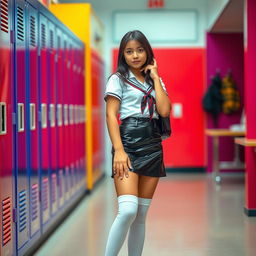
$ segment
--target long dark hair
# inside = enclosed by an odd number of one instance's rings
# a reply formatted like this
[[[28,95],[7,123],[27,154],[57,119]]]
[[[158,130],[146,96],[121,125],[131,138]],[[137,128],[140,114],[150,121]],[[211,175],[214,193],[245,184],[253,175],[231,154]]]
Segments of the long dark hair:
[[[146,37],[141,31],[137,30],[132,30],[134,31],[127,32],[123,37],[120,43],[118,57],[118,64],[117,71],[115,72],[119,72],[124,78],[128,78],[129,67],[125,61],[124,52],[126,46],[129,41],[134,40],[138,41],[142,46],[146,52],[147,56],[146,62],[145,63],[142,67],[142,68],[150,64],[153,64],[153,60],[154,56],[153,51]],[[153,81],[147,71],[146,75],[143,71],[142,74],[145,78],[145,81],[149,84],[153,86]]]

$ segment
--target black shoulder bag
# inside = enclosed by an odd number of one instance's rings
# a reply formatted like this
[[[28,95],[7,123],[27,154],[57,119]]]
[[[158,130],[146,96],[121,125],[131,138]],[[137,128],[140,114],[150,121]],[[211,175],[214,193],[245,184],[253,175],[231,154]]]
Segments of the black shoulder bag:
[[[157,125],[159,129],[161,136],[162,140],[169,138],[171,135],[172,130],[171,129],[170,117],[162,117],[159,113],[159,119],[157,119]],[[139,87],[135,84],[130,81],[129,81],[118,73],[117,72],[118,77],[124,81],[128,84],[137,89],[143,92],[145,95],[142,100],[141,106],[142,112],[142,114],[144,110],[147,101],[148,99],[149,105],[156,102],[153,96],[151,95],[150,94],[153,89],[151,86],[150,90],[146,91]],[[150,118],[152,118],[153,114],[153,109],[150,114]]]

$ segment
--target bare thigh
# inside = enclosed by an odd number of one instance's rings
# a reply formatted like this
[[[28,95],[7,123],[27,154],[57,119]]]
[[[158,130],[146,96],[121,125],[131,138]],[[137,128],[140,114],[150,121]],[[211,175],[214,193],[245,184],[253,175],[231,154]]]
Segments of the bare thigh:
[[[115,189],[116,189],[117,196],[124,195],[128,195],[126,194],[138,196],[138,185],[139,175],[135,173],[130,171],[129,173],[129,177],[127,179],[124,175],[124,177],[122,180],[117,177],[118,176],[114,176]]]
[[[154,177],[144,176],[140,175],[139,177],[138,188],[138,197],[152,199],[156,188],[158,183],[159,179],[158,177]]]

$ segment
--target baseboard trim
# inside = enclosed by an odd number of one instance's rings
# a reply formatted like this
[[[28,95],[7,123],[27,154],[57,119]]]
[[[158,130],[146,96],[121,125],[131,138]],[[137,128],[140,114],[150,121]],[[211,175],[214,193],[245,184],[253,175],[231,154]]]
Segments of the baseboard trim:
[[[204,167],[185,167],[173,168],[167,167],[166,170],[167,173],[206,173],[206,168]]]
[[[247,209],[245,206],[244,208],[244,213],[249,217],[255,217],[256,215],[256,209]]]

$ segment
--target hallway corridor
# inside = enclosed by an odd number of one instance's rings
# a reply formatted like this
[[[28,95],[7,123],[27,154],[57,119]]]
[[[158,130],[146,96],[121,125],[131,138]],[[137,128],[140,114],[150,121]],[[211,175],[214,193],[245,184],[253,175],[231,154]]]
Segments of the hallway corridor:
[[[242,174],[224,174],[222,185],[217,185],[212,181],[211,177],[204,174],[169,174],[167,178],[161,179],[157,189],[148,215],[146,239],[143,255],[148,256],[249,256],[256,255],[256,218],[243,215],[244,197],[244,178]],[[117,210],[114,187],[111,178],[105,178],[95,189],[91,195],[85,197],[78,206],[35,255],[40,256],[50,255],[55,256],[103,256],[106,239]],[[127,256],[126,241],[119,256]]]

